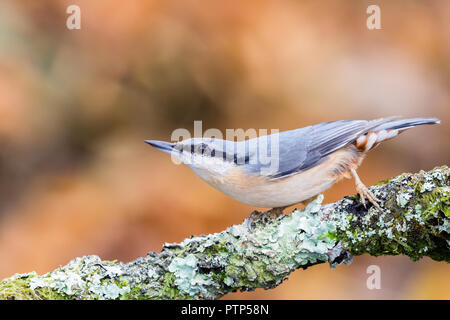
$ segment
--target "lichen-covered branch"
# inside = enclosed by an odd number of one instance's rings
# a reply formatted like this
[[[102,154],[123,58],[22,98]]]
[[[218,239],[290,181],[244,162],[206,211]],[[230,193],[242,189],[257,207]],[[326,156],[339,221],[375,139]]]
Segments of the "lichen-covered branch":
[[[349,197],[332,204],[321,205],[323,195],[310,203],[305,210],[295,210],[289,215],[272,218],[264,214],[258,219],[247,219],[240,225],[234,225],[220,233],[186,239],[181,243],[164,245],[160,253],[151,252],[147,256],[128,263],[101,260],[97,255],[77,258],[49,273],[40,276],[35,273],[17,274],[0,282],[0,299],[215,299],[235,290],[253,290],[257,288],[269,289],[278,286],[293,270],[327,262],[333,267],[341,263],[351,263],[352,256],[367,253],[375,256],[384,255],[407,255],[414,261],[426,256],[438,261],[450,262],[449,182],[450,170],[445,166],[426,172],[422,171],[415,174],[404,174],[371,187],[371,191],[380,199],[383,213],[373,207],[363,208],[357,196]]]

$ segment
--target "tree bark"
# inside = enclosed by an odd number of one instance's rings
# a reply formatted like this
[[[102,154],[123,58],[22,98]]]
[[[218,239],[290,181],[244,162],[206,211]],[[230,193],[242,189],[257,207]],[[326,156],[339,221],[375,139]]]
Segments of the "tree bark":
[[[375,256],[404,254],[415,261],[425,256],[437,261],[450,262],[449,182],[450,170],[446,165],[427,172],[421,171],[415,174],[404,174],[382,182],[369,188],[380,201],[383,212],[379,211],[369,203],[367,209],[362,205],[358,195],[347,197],[335,203],[321,205],[324,196],[320,195],[303,210],[295,210],[290,214],[273,218],[266,213],[247,219],[240,225],[234,225],[222,232],[203,236],[189,238],[180,243],[164,245],[160,253],[152,252],[131,262],[103,261],[97,256],[93,255],[77,258],[49,273],[41,275],[35,273],[17,274],[0,282],[0,299],[217,299],[228,293],[238,290],[271,289],[282,283],[291,272],[299,268],[305,269],[318,263],[329,263],[332,268],[341,263],[350,264],[354,256],[366,253]]]

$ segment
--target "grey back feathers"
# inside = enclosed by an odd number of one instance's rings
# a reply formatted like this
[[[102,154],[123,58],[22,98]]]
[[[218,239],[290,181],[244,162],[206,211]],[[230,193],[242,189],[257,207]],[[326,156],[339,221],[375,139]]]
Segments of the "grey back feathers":
[[[370,121],[362,120],[345,120],[321,123],[295,130],[286,131],[279,133],[279,153],[271,155],[273,157],[278,157],[278,171],[268,174],[268,178],[273,179],[283,178],[310,168],[316,166],[326,159],[326,156],[352,143],[360,136],[366,133],[375,127],[381,124],[392,120],[392,118],[385,118]],[[246,165],[245,170],[250,173],[256,173],[261,170],[264,165],[257,163],[252,165]]]

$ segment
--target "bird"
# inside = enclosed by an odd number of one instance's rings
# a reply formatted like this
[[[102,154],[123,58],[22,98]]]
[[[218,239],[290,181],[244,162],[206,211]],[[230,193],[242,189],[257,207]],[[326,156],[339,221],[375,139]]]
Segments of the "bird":
[[[234,199],[251,206],[269,208],[277,217],[286,207],[300,203],[306,204],[344,178],[354,179],[356,190],[360,197],[361,203],[367,208],[365,198],[382,213],[383,211],[376,196],[365,186],[357,174],[357,170],[368,152],[376,147],[382,142],[393,138],[405,130],[422,125],[439,124],[440,120],[436,118],[417,118],[399,119],[399,117],[386,117],[373,120],[345,120],[324,122],[297,129],[279,132],[241,141],[224,140],[213,137],[196,137],[174,142],[152,140],[144,141],[158,150],[171,154],[176,159],[190,167],[198,176],[213,187]]]

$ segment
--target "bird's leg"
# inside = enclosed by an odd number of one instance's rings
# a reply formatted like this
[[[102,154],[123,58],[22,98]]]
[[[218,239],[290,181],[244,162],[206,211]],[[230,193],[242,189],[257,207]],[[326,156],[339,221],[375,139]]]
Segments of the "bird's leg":
[[[376,197],[362,182],[357,174],[355,169],[351,167],[350,171],[353,176],[355,180],[355,184],[356,188],[357,191],[360,196],[361,201],[364,207],[366,208],[366,203],[365,198],[366,198],[381,212],[383,212],[382,208],[380,207],[378,203],[380,200],[376,198]]]
[[[249,218],[251,220],[256,220],[261,218],[262,214],[262,212],[255,210],[250,213]]]

